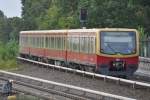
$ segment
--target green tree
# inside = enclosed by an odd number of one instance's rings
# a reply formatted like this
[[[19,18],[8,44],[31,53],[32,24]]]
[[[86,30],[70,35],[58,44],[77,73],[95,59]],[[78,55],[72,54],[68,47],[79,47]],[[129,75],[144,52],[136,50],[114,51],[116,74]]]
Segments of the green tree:
[[[146,33],[150,33],[150,20],[149,22],[150,14],[150,2],[146,0],[37,0],[22,0],[22,4],[23,6],[22,10],[22,15],[24,30],[35,29],[50,29],[71,28],[79,28],[80,26],[79,14],[81,8],[86,8],[88,11],[87,27],[90,28],[116,27],[134,28],[138,28],[138,26],[143,26],[146,32]]]
[[[8,31],[9,29],[8,25],[7,18],[3,13],[4,12],[0,11],[0,41],[7,42],[9,39],[9,35]]]
[[[38,25],[41,20],[40,18],[44,17],[42,16],[45,15],[46,11],[49,7],[50,3],[51,5],[51,0],[37,0],[39,1],[35,0],[22,0],[22,7],[23,5],[22,10],[22,16],[24,27],[23,29],[25,30],[38,29],[39,25]]]
[[[21,18],[17,17],[12,17],[14,18],[10,18],[6,19],[8,20],[9,28],[10,26],[9,35],[9,40],[14,40],[18,41],[19,39],[19,32],[22,31],[23,27],[23,22]]]

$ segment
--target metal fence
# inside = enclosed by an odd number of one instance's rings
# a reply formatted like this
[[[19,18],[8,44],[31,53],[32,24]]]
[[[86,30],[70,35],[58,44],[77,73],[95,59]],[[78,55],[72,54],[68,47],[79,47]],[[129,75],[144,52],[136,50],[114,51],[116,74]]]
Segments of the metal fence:
[[[150,59],[150,40],[143,40],[141,41],[140,42],[140,56],[143,57],[149,57]]]

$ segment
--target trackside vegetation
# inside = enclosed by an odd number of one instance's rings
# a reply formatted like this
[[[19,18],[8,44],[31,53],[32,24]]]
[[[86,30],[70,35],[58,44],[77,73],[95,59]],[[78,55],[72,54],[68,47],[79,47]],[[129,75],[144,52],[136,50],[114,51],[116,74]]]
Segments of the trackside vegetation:
[[[9,70],[13,69],[17,67],[17,64],[16,57],[18,53],[18,46],[17,42],[13,41],[12,41],[5,43],[5,44],[1,42],[0,43],[0,69],[4,69],[7,70],[5,69]]]

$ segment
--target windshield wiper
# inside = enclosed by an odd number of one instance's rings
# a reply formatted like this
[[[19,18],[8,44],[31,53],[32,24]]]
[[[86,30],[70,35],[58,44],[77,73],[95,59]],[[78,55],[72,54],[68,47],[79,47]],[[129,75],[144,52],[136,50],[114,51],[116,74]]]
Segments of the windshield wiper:
[[[107,45],[108,49],[109,47],[113,52],[113,54],[119,53],[117,52],[116,52],[114,48],[111,47],[109,43]]]

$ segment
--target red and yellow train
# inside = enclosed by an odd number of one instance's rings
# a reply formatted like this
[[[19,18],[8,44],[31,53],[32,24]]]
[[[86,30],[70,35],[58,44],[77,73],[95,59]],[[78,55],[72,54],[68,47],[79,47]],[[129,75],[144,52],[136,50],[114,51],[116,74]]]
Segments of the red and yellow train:
[[[28,31],[21,31],[20,34],[20,56],[26,58],[34,59],[35,60],[39,60],[39,59],[47,62],[48,63],[65,66],[69,65],[68,67],[70,66],[76,68],[84,70],[93,70],[99,73],[107,75],[117,75],[132,76],[135,71],[136,71],[138,67],[139,45],[139,35],[137,31],[138,30],[133,29],[117,28],[102,28],[100,29],[80,29],[58,30],[50,30]]]

